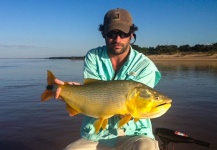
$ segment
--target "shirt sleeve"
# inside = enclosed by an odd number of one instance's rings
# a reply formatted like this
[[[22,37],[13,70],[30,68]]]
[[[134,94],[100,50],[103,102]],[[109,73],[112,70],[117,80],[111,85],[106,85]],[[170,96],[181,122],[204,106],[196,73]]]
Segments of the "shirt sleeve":
[[[125,79],[130,79],[144,84],[152,88],[158,83],[161,78],[161,74],[158,70],[154,63],[146,56],[140,53],[136,52],[135,51],[136,55],[131,59],[133,59],[132,63],[128,66],[133,67],[130,69],[130,73],[127,74],[130,76]]]
[[[84,79],[88,78],[95,79],[100,79],[99,76],[98,72],[97,71],[97,65],[96,60],[97,60],[96,56],[97,56],[93,50],[91,51],[90,51],[86,54],[84,62],[84,66],[83,71]]]
[[[137,82],[139,82],[143,83],[152,88],[154,88],[154,86],[158,83],[161,78],[161,74],[153,63],[154,62],[149,61],[151,62],[145,67],[144,67],[138,75],[136,79]]]

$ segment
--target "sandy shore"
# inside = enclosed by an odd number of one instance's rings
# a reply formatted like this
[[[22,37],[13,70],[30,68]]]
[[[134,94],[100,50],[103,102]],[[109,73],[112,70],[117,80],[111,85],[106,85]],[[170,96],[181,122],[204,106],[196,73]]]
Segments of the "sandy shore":
[[[204,54],[190,54],[186,55],[178,54],[175,54],[171,55],[146,55],[152,60],[182,60],[197,61],[197,60],[204,61],[217,61],[217,54],[212,55]]]

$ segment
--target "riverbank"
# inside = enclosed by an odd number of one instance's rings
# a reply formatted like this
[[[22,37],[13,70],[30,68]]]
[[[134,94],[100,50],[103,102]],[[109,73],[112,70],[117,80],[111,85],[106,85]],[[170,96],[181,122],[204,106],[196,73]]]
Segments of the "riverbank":
[[[178,54],[168,55],[164,54],[160,55],[146,55],[152,60],[182,60],[197,61],[217,61],[217,54],[210,55],[205,53],[197,53],[195,54],[186,54],[188,55]]]
[[[177,54],[168,55],[170,54],[153,55],[145,55],[148,57],[152,60],[181,60],[179,61],[183,60],[196,61],[217,61],[217,54],[209,55],[211,54],[205,53],[200,53],[186,54],[182,54],[177,53]],[[83,60],[84,58],[84,56],[73,56],[69,57],[50,57],[47,59],[66,59],[79,60]]]

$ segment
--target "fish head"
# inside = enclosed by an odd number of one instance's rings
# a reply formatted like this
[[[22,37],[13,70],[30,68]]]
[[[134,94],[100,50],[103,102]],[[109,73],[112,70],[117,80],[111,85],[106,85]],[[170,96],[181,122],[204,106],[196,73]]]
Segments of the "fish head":
[[[137,88],[134,92],[134,96],[131,96],[131,113],[134,118],[156,118],[161,116],[167,112],[167,111],[171,106],[172,101],[169,97],[150,88],[149,88],[139,87],[141,88]]]

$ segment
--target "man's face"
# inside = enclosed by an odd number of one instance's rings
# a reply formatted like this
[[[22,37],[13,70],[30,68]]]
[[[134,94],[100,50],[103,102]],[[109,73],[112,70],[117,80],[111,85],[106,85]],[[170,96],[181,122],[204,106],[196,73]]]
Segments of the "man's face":
[[[133,34],[127,33],[127,34],[121,31],[117,30],[114,30],[110,31],[110,32],[106,34],[105,39],[106,44],[108,49],[108,53],[115,55],[118,55],[123,53],[127,51],[128,49],[129,51],[130,46],[130,42],[132,35]]]

